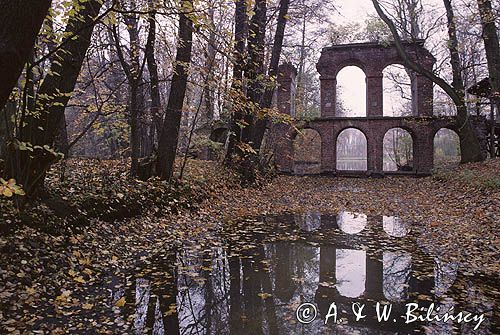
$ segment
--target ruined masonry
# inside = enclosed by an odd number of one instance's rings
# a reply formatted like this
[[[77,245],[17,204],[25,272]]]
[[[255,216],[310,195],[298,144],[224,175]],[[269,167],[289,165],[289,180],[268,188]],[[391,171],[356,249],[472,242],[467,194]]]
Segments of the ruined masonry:
[[[359,129],[365,135],[367,142],[367,171],[358,172],[369,175],[383,175],[383,140],[387,131],[394,128],[401,128],[409,132],[413,140],[413,174],[422,175],[430,175],[433,168],[433,142],[435,134],[442,128],[448,128],[456,131],[453,117],[437,117],[433,115],[433,83],[423,76],[417,75],[412,98],[416,103],[414,115],[407,117],[393,117],[383,116],[383,69],[392,64],[404,64],[394,45],[384,45],[376,43],[357,43],[324,48],[317,66],[321,83],[321,116],[305,124],[304,129],[314,129],[319,133],[321,140],[321,174],[340,174],[344,172],[336,170],[336,142],[340,133],[347,128]],[[367,104],[366,117],[340,117],[336,115],[336,76],[344,67],[353,65],[360,68],[366,73],[366,88]],[[275,124],[271,129],[275,142],[275,158],[279,171],[286,173],[293,173],[293,142],[298,133],[286,124]],[[278,79],[279,87],[277,95],[277,103],[279,112],[294,116],[295,112],[291,102],[294,101],[296,69],[288,63],[280,66]],[[423,46],[423,41],[413,43],[405,43],[404,47],[412,60],[431,70],[436,60]],[[487,130],[484,120],[478,119],[473,122],[476,129],[481,134]]]

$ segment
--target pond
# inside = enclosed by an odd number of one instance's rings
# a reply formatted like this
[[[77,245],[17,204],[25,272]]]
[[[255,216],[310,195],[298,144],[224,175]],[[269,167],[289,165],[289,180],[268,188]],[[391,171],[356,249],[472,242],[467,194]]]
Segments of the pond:
[[[412,224],[393,216],[373,216],[360,213],[342,212],[334,215],[310,212],[301,214],[281,214],[241,220],[220,232],[221,239],[210,248],[194,244],[172,247],[154,259],[149,267],[140,271],[128,284],[127,289],[113,292],[113,300],[118,301],[124,297],[127,302],[119,311],[124,323],[129,322],[133,334],[382,334],[498,334],[498,317],[495,310],[495,304],[499,294],[496,288],[496,278],[474,276],[454,263],[447,262],[419,248],[416,234],[411,228]]]

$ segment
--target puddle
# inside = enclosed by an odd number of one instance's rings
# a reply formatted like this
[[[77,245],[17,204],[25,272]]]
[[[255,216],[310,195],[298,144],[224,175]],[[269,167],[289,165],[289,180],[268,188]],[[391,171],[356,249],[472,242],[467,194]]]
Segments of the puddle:
[[[130,280],[127,291],[114,292],[113,299],[126,298],[127,303],[120,311],[123,322],[130,322],[133,334],[391,334],[498,334],[495,304],[499,294],[496,290],[496,278],[473,276],[454,263],[448,263],[419,249],[410,224],[392,216],[372,216],[361,213],[342,212],[337,215],[323,215],[314,211],[303,214],[268,215],[257,219],[243,220],[228,231],[222,232],[218,246],[206,249],[196,245],[184,246],[160,255],[138,276]],[[439,320],[447,313],[456,320]],[[388,313],[386,322],[383,317],[384,305]],[[431,307],[437,312],[426,314]]]

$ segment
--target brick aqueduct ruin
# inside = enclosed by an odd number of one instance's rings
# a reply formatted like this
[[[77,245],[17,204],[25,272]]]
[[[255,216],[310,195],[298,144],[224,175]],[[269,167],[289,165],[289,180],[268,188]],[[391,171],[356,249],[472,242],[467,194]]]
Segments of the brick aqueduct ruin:
[[[359,129],[365,136],[367,145],[367,171],[361,172],[370,175],[383,175],[383,142],[385,134],[391,129],[400,128],[409,132],[413,142],[413,161],[411,174],[428,175],[433,170],[434,136],[442,127],[456,131],[452,117],[437,117],[433,115],[433,83],[423,76],[417,75],[416,82],[412,83],[416,89],[412,97],[416,106],[415,115],[406,117],[393,117],[383,116],[383,69],[392,64],[404,64],[395,47],[373,43],[360,43],[328,47],[323,49],[317,67],[320,76],[321,90],[321,117],[306,122],[302,129],[314,129],[319,133],[321,141],[321,174],[341,174],[346,171],[337,170],[337,139],[342,131],[349,128]],[[345,66],[356,66],[362,69],[366,76],[366,117],[339,117],[336,113],[336,97],[337,75]],[[290,126],[283,124],[275,124],[271,129],[274,142],[274,153],[277,166],[280,171],[286,173],[294,173],[294,140],[299,133]],[[294,117],[294,109],[291,102],[294,98],[296,69],[289,63],[280,66],[278,81],[277,105],[280,112]],[[422,42],[403,44],[412,61],[420,63],[426,70],[431,70],[436,60],[423,46]],[[476,131],[481,132],[486,126],[477,119]]]

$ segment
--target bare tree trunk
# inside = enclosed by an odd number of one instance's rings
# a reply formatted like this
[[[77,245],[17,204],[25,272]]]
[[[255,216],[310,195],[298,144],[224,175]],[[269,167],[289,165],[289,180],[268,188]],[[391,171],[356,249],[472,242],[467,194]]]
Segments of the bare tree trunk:
[[[161,99],[159,85],[159,79],[158,68],[155,56],[156,34],[156,11],[154,7],[153,0],[148,0],[148,4],[150,12],[149,20],[149,27],[148,40],[145,51],[145,56],[147,60],[148,71],[150,76],[151,113],[151,115],[156,133],[158,139],[159,136],[161,121]],[[154,133],[150,135],[154,137]]]
[[[495,23],[495,16],[492,9],[491,0],[477,0],[483,29],[482,35],[484,42],[488,67],[490,83],[492,89],[491,96],[491,102],[496,106],[497,112],[497,118],[500,118],[500,49],[499,44],[500,44]]]
[[[247,100],[251,103],[247,106],[244,119],[246,124],[242,131],[241,142],[252,145],[252,131],[255,124],[255,114],[260,107],[263,91],[263,83],[265,47],[265,38],[267,14],[267,4],[266,0],[255,0],[254,12],[249,27],[248,50],[248,62],[245,75],[248,82],[247,95]]]
[[[205,107],[205,116],[202,124],[205,123],[209,123],[213,120],[214,116],[214,94],[211,88],[214,82],[214,73],[213,69],[215,61],[216,55],[215,42],[216,44],[216,29],[214,21],[214,7],[211,3],[208,12],[209,26],[210,32],[209,39],[207,47],[205,54],[205,71],[207,71],[206,81],[207,83],[204,88],[203,93],[203,99]]]
[[[276,80],[283,43],[287,19],[290,0],[280,0],[280,10],[279,12],[271,59],[268,74],[268,76],[271,81],[270,85],[265,85],[267,86],[264,92],[264,95],[260,104],[260,108],[271,108],[272,100],[275,90],[275,85],[273,84]],[[258,119],[253,129],[252,138],[252,142],[255,150],[260,150],[260,149],[265,132],[268,121],[267,117],[262,119]]]
[[[182,0],[182,9],[179,18],[179,33],[175,66],[166,113],[159,141],[158,148],[157,174],[160,178],[171,181],[179,136],[179,132],[182,115],[183,103],[185,98],[189,67],[191,63],[193,23],[186,11],[190,11],[193,5],[193,0]]]
[[[448,26],[448,35],[450,40],[448,44],[450,52],[450,61],[452,69],[453,78],[452,85],[458,97],[458,103],[455,103],[457,108],[457,121],[459,129],[462,162],[474,162],[483,160],[484,158],[481,151],[478,139],[471,125],[465,101],[465,88],[461,70],[458,41],[454,14],[451,2],[451,0],[443,0],[446,10]]]
[[[0,110],[4,107],[10,94],[18,79],[28,59],[45,17],[51,4],[51,0],[0,0],[0,102]]]
[[[235,15],[235,43],[233,73],[233,78],[231,90],[233,94],[238,94],[243,96],[243,72],[245,61],[245,56],[248,22],[247,13],[246,0],[236,0]],[[244,116],[242,106],[236,103],[237,104],[232,104],[233,112],[231,123],[230,132],[227,151],[225,159],[226,164],[232,164],[233,158],[237,144],[241,138],[241,126]]]

